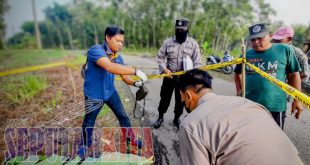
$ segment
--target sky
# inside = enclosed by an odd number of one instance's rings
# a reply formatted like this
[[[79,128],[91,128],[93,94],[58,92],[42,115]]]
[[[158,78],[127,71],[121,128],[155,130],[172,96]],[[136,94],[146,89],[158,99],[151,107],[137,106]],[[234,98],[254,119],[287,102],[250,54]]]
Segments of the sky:
[[[269,3],[273,9],[277,12],[276,16],[272,16],[272,21],[283,21],[285,25],[298,24],[310,25],[310,0],[264,0]],[[5,17],[5,21],[7,26],[6,31],[6,39],[16,33],[21,31],[20,27],[24,21],[29,21],[33,20],[32,12],[31,7],[31,0],[8,0],[11,9],[6,13]],[[60,4],[66,4],[72,1],[70,0],[36,0],[36,7],[38,20],[44,20],[44,15],[43,10],[48,6],[53,4],[54,1]]]
[[[20,28],[24,21],[32,21],[33,19],[32,7],[31,0],[8,0],[8,2],[11,8],[10,9],[5,15],[6,31],[6,39],[13,35],[14,34],[21,31],[21,28]],[[44,15],[43,10],[49,6],[56,2],[59,4],[65,4],[71,2],[71,0],[35,0],[36,4],[37,18],[40,22],[40,20],[44,20]]]
[[[264,0],[269,3],[273,9],[277,12],[276,16],[271,17],[273,21],[278,20],[283,20],[285,25],[298,24],[310,25],[310,0]]]

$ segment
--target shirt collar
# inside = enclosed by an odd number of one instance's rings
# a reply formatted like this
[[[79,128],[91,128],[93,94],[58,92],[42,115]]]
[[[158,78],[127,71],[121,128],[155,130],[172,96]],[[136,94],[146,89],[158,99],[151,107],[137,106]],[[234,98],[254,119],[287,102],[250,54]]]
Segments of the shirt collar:
[[[197,107],[201,104],[203,103],[212,97],[216,95],[216,94],[212,92],[209,92],[200,97],[199,101],[198,102],[198,106]]]
[[[114,53],[108,46],[106,42],[104,42],[103,41],[102,46],[106,52],[107,55],[110,56],[111,61],[112,60],[118,57],[118,55],[116,52],[114,55]]]
[[[106,42],[104,42],[103,41],[102,46],[106,52],[108,56],[109,55],[112,55],[113,53],[113,52],[108,46]]]

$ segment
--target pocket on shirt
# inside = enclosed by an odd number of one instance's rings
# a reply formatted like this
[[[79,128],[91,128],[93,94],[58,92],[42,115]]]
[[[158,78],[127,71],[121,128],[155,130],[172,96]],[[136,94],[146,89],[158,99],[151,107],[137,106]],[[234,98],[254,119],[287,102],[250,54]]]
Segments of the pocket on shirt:
[[[176,58],[175,54],[176,50],[175,46],[168,46],[167,51],[167,58]]]
[[[185,47],[183,51],[185,55],[187,55],[191,57],[193,53],[194,49],[195,48],[189,47]]]

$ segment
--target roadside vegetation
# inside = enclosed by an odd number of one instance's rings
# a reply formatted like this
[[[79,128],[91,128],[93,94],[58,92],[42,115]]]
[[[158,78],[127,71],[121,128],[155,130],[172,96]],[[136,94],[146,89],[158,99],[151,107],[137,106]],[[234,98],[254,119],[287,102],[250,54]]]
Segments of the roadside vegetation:
[[[15,77],[12,78],[2,86],[2,90],[4,93],[6,97],[11,103],[12,104],[17,104],[21,105],[27,101],[31,101],[34,97],[46,88],[48,87],[48,84],[47,79],[41,76],[30,74],[31,75],[27,75]]]

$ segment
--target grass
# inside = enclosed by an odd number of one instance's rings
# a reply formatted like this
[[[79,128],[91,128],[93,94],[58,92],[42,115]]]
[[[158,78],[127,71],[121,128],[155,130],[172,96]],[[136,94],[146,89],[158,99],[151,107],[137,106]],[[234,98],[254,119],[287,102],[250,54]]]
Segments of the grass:
[[[101,110],[99,114],[98,113],[98,118],[101,118],[105,116],[110,112],[112,112],[112,111],[105,103]]]
[[[65,57],[70,54],[83,54],[79,51],[75,51],[57,50],[0,50],[0,63],[1,63],[0,67],[0,71],[18,68],[28,66],[42,64],[50,63],[51,62],[62,61],[64,57]]]
[[[112,114],[112,110],[106,105],[108,104],[104,104],[104,105],[101,110],[99,114],[98,113],[98,118],[104,117],[105,116],[109,113],[111,112]],[[123,105],[125,109],[126,112],[126,106],[128,103],[129,102],[124,100],[126,100],[126,97],[123,92],[124,91],[120,92],[122,91],[118,91],[119,96]],[[120,88],[119,90],[121,90]]]
[[[50,100],[48,101],[45,107],[44,106],[42,110],[45,114],[46,113],[55,108],[57,108],[55,107],[61,103],[61,99],[62,93],[61,91],[58,91],[56,95]]]
[[[30,74],[31,75],[26,75],[12,78],[7,81],[2,88],[3,92],[8,100],[12,103],[22,104],[30,100],[41,91],[47,88],[48,84],[45,78],[38,76]]]

